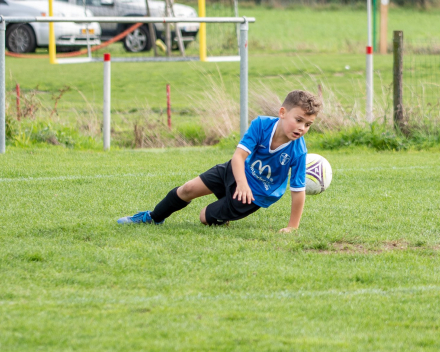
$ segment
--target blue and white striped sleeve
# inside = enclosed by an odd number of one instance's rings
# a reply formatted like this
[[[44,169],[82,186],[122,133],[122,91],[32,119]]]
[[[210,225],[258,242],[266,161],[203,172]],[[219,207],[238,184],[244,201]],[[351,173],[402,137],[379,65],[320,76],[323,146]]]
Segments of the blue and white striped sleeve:
[[[237,147],[242,149],[249,153],[250,155],[255,150],[259,143],[259,140],[262,134],[261,131],[262,128],[261,123],[261,119],[262,118],[258,117],[257,118],[253,120],[250,126],[239,143]]]
[[[296,192],[305,191],[306,181],[306,159],[307,153],[305,153],[296,159],[295,164],[291,167],[290,190],[294,192]]]

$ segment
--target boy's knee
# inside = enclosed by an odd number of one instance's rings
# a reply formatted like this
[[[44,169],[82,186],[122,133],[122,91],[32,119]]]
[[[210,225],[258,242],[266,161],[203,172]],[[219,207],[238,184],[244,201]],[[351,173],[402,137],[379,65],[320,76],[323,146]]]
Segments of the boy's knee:
[[[200,213],[200,220],[202,224],[207,225],[208,225],[208,223],[206,219],[206,207],[202,209]]]
[[[193,183],[190,180],[183,185],[179,187],[177,193],[179,197],[185,200],[190,199],[192,196],[195,190]]]

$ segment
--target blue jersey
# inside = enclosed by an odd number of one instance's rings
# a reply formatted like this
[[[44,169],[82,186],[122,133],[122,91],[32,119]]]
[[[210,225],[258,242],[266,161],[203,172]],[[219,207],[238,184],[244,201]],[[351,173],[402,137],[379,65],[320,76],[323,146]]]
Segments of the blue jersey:
[[[303,136],[298,139],[284,144],[273,150],[270,148],[273,136],[276,130],[280,118],[264,116],[260,116],[252,121],[251,125],[237,146],[250,154],[245,161],[245,172],[247,180],[255,198],[254,203],[259,206],[266,208],[280,199],[286,190],[288,178],[289,170],[291,171],[290,186],[290,191],[304,191],[306,180],[306,158],[307,150]]]

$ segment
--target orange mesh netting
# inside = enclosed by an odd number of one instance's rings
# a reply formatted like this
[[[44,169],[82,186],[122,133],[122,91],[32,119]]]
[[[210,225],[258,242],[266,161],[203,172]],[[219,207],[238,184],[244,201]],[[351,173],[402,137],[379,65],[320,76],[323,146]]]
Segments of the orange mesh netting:
[[[106,47],[111,44],[115,42],[120,40],[136,29],[143,25],[143,23],[136,23],[127,29],[111,39],[99,45],[91,47],[91,53],[102,48]],[[49,58],[49,55],[29,54],[22,54],[10,52],[5,52],[6,57],[7,56],[19,58],[45,58],[45,59]],[[87,48],[81,50],[69,53],[58,54],[56,58],[62,58],[73,57],[83,55],[88,53]]]

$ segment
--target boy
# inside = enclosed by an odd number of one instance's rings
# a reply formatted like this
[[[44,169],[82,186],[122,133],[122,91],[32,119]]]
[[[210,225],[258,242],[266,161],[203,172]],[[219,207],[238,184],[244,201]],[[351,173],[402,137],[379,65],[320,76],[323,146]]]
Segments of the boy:
[[[321,107],[319,99],[309,92],[296,90],[288,94],[279,111],[279,118],[260,116],[254,120],[240,142],[231,160],[223,164],[219,164],[187,183],[170,191],[163,200],[158,203],[153,211],[141,212],[118,220],[119,224],[137,223],[161,224],[174,212],[186,207],[192,199],[214,193],[218,200],[202,209],[200,213],[200,221],[206,225],[220,225],[246,217],[262,207],[266,208],[281,198],[286,189],[289,170],[291,171],[290,186],[292,201],[290,219],[287,227],[280,230],[282,232],[289,232],[299,226],[305,200],[306,145],[303,136],[307,133]]]

